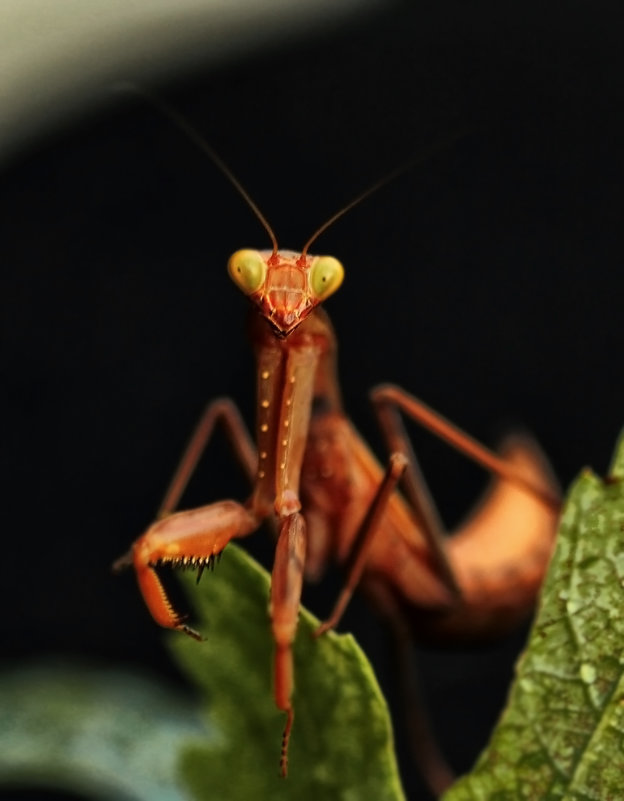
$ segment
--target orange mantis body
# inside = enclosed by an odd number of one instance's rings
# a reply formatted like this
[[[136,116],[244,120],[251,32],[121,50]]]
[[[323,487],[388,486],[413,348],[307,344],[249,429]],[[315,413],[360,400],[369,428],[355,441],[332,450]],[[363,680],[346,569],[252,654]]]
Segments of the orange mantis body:
[[[371,397],[391,454],[385,473],[343,412],[336,372],[336,341],[329,319],[319,304],[341,285],[344,268],[335,258],[310,256],[307,244],[302,253],[279,251],[271,229],[273,251],[238,250],[229,260],[229,274],[252,302],[250,333],[257,361],[257,417],[255,445],[232,401],[223,398],[208,405],[163,502],[158,518],[116,565],[133,564],[144,600],[157,623],[199,638],[172,606],[157,573],[162,563],[202,569],[211,566],[230,540],[252,534],[267,517],[276,523],[277,540],[270,595],[271,632],[275,643],[274,682],[275,703],[287,716],[282,744],[281,771],[286,776],[288,743],[293,721],[293,647],[304,578],[317,579],[331,559],[346,566],[347,578],[330,619],[317,632],[335,626],[358,583],[391,623],[399,638],[407,638],[410,628],[417,637],[444,643],[479,638],[508,630],[531,611],[550,554],[559,508],[558,490],[540,450],[526,436],[509,439],[500,456],[490,452],[397,387],[379,386]],[[418,420],[494,473],[493,485],[471,518],[452,537],[445,537],[401,422],[399,412]],[[245,504],[230,499],[187,511],[173,512],[217,422],[223,425],[253,488]],[[432,768],[428,780],[437,791],[446,783],[446,776]],[[241,191],[267,228],[265,220],[243,190]]]

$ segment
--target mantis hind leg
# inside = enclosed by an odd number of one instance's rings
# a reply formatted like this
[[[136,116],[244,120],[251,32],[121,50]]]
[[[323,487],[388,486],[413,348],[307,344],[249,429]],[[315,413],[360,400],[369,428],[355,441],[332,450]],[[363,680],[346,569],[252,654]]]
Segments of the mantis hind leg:
[[[397,669],[401,699],[405,714],[405,724],[409,740],[410,751],[422,777],[435,797],[439,797],[455,781],[455,775],[442,753],[436,739],[422,695],[422,690],[418,678],[412,631],[410,624],[389,590],[380,580],[366,579],[363,585],[363,589],[386,624],[390,632],[394,646],[394,659]]]
[[[535,460],[532,475],[527,478],[527,472],[519,470],[511,461],[492,451],[401,388],[393,385],[381,385],[371,391],[371,398],[377,418],[390,451],[401,453],[407,458],[407,466],[401,480],[401,487],[411,506],[429,547],[432,558],[440,576],[450,591],[460,600],[462,593],[448,555],[447,537],[440,517],[419,465],[401,418],[402,413],[502,480],[511,484],[534,498],[547,516],[558,510],[561,502],[550,472]]]
[[[337,625],[345,610],[362,576],[374,537],[378,533],[384,512],[406,466],[406,459],[401,453],[395,453],[390,456],[388,467],[359,529],[351,555],[345,583],[337,599],[329,618],[320,625],[314,633],[315,638]]]
[[[157,521],[172,515],[176,510],[183,494],[218,424],[222,426],[231,445],[235,456],[252,484],[257,466],[257,454],[255,446],[235,403],[230,398],[218,398],[209,403],[205,408],[193,432],[170,482],[156,517]],[[113,572],[119,572],[133,564],[133,550],[131,549],[112,563]]]
[[[550,473],[545,476],[527,477],[526,473],[517,469],[512,463],[490,450],[418,399],[399,387],[390,384],[377,387],[371,392],[371,398],[378,417],[382,420],[382,428],[392,436],[391,428],[386,428],[383,423],[385,412],[388,408],[400,411],[485,469],[502,479],[513,484],[536,499],[549,510],[559,510],[561,503],[560,494],[553,488]]]
[[[257,466],[257,451],[236,404],[230,398],[218,398],[209,403],[205,408],[194,430],[171,480],[160,507],[157,517],[162,518],[173,512],[177,507],[186,487],[218,424],[222,425],[237,461],[242,467],[249,481],[253,482]]]

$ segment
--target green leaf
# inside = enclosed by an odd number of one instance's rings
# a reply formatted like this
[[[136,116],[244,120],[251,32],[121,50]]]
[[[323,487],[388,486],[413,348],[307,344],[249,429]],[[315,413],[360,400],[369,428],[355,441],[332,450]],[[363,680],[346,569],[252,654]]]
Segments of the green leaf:
[[[206,641],[199,643],[177,633],[168,638],[174,655],[198,689],[204,701],[206,723],[201,721],[198,705],[130,672],[44,665],[0,673],[0,784],[33,785],[78,791],[93,799],[133,798],[142,801],[181,801],[185,799],[299,799],[400,801],[404,798],[399,781],[387,708],[369,663],[351,636],[330,634],[314,641],[311,635],[318,622],[308,612],[302,611],[295,654],[297,687],[295,724],[291,741],[290,774],[286,781],[277,775],[284,716],[273,705],[271,683],[272,647],[267,610],[269,575],[241,550],[230,544],[217,570],[196,587],[193,577],[185,583]]]
[[[215,738],[214,730],[202,722],[190,700],[130,671],[62,665],[41,664],[33,667],[22,667],[1,671],[0,683],[0,785],[54,788],[77,792],[89,798],[116,801],[131,799],[135,801],[181,801],[188,798],[179,781],[177,759],[181,743],[200,738],[206,743]]]
[[[239,549],[230,545],[217,570],[196,587],[192,576],[186,588],[207,639],[201,644],[177,632],[168,637],[172,650],[204,700],[206,722],[202,722],[198,705],[130,672],[44,665],[1,672],[0,680],[0,785],[33,785],[77,791],[92,799],[133,799],[141,801],[181,801],[185,799],[314,799],[375,799],[379,801],[400,801],[404,798],[399,781],[387,708],[369,663],[351,636],[326,635],[315,641],[311,635],[319,621],[302,611],[295,655],[297,676],[296,715],[291,744],[290,775],[285,781],[277,776],[284,716],[274,708],[271,689],[272,647],[267,610],[269,575]]]
[[[312,633],[319,622],[302,610],[295,650],[295,720],[292,734],[288,779],[277,776],[284,717],[274,706],[272,694],[272,646],[267,609],[269,575],[241,550],[230,544],[216,570],[196,587],[191,576],[186,588],[199,618],[199,628],[206,638],[201,644],[180,635],[170,637],[170,645],[183,670],[191,675],[206,697],[206,708],[224,735],[218,747],[198,745],[184,747],[181,770],[194,798],[230,801],[256,799],[291,799],[320,801],[368,799],[394,801],[404,798],[398,776],[388,709],[367,659],[351,636],[329,633],[314,641]]]
[[[462,779],[444,796],[444,801],[535,799],[622,799],[624,782],[624,520],[624,435],[620,441],[608,480],[603,481],[586,470],[572,488],[563,513],[557,543],[526,652],[521,659],[506,708],[488,746],[471,774]]]

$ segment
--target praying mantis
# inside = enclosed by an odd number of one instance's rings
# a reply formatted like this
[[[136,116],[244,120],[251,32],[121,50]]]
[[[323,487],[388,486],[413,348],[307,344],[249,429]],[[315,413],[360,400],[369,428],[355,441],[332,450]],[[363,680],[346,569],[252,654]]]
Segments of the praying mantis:
[[[154,522],[115,564],[116,569],[132,565],[147,608],[157,624],[202,639],[173,606],[157,573],[161,565],[198,569],[198,576],[217,559],[231,540],[248,536],[269,519],[277,534],[268,610],[274,647],[274,701],[286,717],[281,746],[280,773],[287,776],[288,747],[294,720],[294,676],[292,652],[304,579],[318,580],[332,559],[345,568],[346,580],[329,618],[318,628],[317,636],[337,625],[356,587],[364,591],[394,632],[401,652],[412,638],[440,643],[466,642],[503,633],[529,614],[549,560],[560,506],[559,488],[537,444],[525,434],[508,437],[499,454],[490,451],[398,386],[376,386],[370,396],[389,454],[384,470],[344,413],[337,376],[336,337],[322,303],[341,287],[345,269],[335,257],[310,255],[309,249],[326,228],[379,186],[374,185],[318,228],[300,252],[280,250],[274,232],[252,199],[218,156],[188,126],[174,117],[231,181],[263,225],[272,242],[272,249],[236,251],[227,264],[230,277],[251,302],[249,332],[256,359],[256,431],[253,439],[232,399],[220,398],[208,404],[180,462]],[[470,518],[451,537],[446,535],[403,425],[403,415],[421,424],[494,474],[493,484]],[[217,425],[223,427],[252,488],[247,501],[224,500],[187,511],[176,511],[187,484]],[[436,794],[449,784],[448,771],[428,740],[420,769]]]

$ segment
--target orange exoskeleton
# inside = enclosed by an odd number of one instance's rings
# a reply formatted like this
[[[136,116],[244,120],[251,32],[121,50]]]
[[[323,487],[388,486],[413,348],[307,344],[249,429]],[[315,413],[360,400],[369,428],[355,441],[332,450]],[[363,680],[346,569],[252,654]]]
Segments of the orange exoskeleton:
[[[372,392],[372,401],[391,455],[384,471],[343,412],[336,370],[336,339],[328,317],[319,304],[339,288],[345,270],[336,258],[307,253],[313,239],[347,209],[338,213],[314,235],[301,252],[280,251],[270,227],[238,182],[206,145],[202,144],[247,200],[272,237],[272,251],[239,250],[229,259],[229,275],[251,301],[250,332],[257,363],[256,436],[252,439],[233,401],[221,398],[208,404],[164,499],[157,519],[116,565],[133,564],[147,607],[158,624],[200,638],[171,605],[157,572],[163,563],[204,569],[211,566],[230,540],[252,534],[266,518],[273,520],[278,535],[270,591],[270,619],[275,648],[274,676],[275,702],[287,715],[282,743],[281,772],[286,776],[288,744],[294,717],[292,697],[294,683],[292,655],[303,580],[319,578],[330,559],[345,565],[346,581],[333,612],[318,633],[336,625],[355,587],[360,585],[392,627],[401,653],[411,636],[441,642],[470,640],[504,632],[530,613],[550,555],[560,504],[559,491],[540,449],[526,434],[508,438],[498,455],[485,448],[398,387],[383,384]],[[471,518],[454,535],[446,537],[401,421],[403,414],[424,425],[493,473],[493,484]],[[188,511],[174,511],[217,422],[224,427],[253,489],[245,503],[226,500]],[[430,741],[422,747],[422,768],[431,787],[438,793],[448,784],[451,775]]]

